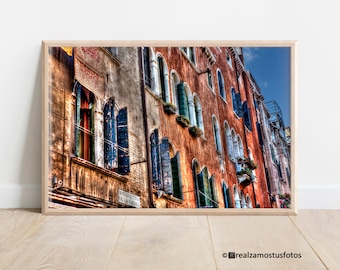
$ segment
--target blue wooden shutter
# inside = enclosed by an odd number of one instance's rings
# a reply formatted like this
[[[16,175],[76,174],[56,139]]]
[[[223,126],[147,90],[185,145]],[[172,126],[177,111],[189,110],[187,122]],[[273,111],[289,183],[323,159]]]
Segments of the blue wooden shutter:
[[[115,163],[117,153],[116,152],[116,138],[115,125],[114,104],[114,100],[111,99],[105,104],[104,109],[104,140],[105,138],[104,145],[104,164],[105,168],[109,169],[113,169],[116,165]]]
[[[236,89],[232,88],[232,99],[233,109],[236,114],[237,112],[237,106],[236,101],[235,90]]]
[[[161,177],[160,162],[159,144],[159,140],[158,129],[155,129],[153,133],[152,133],[150,137],[151,149],[151,159],[152,169],[153,187],[156,189],[161,189],[162,187]]]
[[[224,88],[222,76],[220,71],[218,71],[218,81],[220,96],[224,98],[225,98],[224,95]]]
[[[80,130],[80,114],[81,96],[82,86],[78,83],[77,91],[76,96],[76,110],[75,129],[75,154],[78,158],[80,155],[80,135],[81,137]]]
[[[119,147],[118,152],[118,172],[121,174],[128,174],[130,171],[130,163],[129,152],[128,147],[129,149],[128,134],[128,126],[127,107],[120,109],[117,116],[117,143]]]
[[[162,169],[162,173],[163,187],[166,194],[173,194],[173,187],[172,176],[171,163],[169,149],[169,143],[168,138],[163,138],[160,145],[161,165]]]
[[[175,197],[183,200],[182,185],[182,181],[180,167],[180,152],[177,152],[175,156],[171,159],[172,174],[173,180],[173,196]]]
[[[252,130],[250,115],[250,113],[249,109],[247,105],[247,104],[246,100],[243,104],[243,110],[244,122],[248,129],[251,130]]]
[[[180,115],[182,115],[188,118],[189,120],[189,118],[188,99],[185,90],[184,85],[185,84],[181,83],[177,85],[178,100],[179,104],[179,111]]]

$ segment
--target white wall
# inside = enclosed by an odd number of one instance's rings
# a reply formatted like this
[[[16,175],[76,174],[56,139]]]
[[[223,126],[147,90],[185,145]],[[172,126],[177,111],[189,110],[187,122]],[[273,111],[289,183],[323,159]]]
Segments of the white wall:
[[[0,54],[1,127],[0,140],[0,208],[27,207],[40,207],[41,133],[41,40],[240,40],[298,40],[297,104],[296,117],[297,122],[296,177],[298,196],[298,208],[340,208],[340,174],[332,170],[340,167],[338,155],[340,148],[339,132],[340,100],[339,82],[340,34],[336,26],[340,24],[338,1],[301,1],[289,0],[281,1],[263,0],[215,1],[189,0],[152,1],[72,0],[47,1],[43,0],[19,0],[15,1],[0,1],[0,30],[1,35]]]

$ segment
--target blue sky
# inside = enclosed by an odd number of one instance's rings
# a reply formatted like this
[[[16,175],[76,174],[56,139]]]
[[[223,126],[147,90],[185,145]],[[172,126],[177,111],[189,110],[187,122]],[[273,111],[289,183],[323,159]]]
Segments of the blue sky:
[[[285,126],[290,126],[290,47],[243,47],[243,54],[246,68],[250,71],[259,86],[260,90],[266,101],[276,101],[282,110],[283,118]]]

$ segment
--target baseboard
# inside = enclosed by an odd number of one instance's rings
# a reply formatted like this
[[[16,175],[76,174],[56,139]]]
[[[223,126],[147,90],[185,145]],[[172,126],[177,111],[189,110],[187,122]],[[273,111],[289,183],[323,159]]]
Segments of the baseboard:
[[[41,185],[37,184],[3,184],[5,185],[0,184],[0,208],[41,208]],[[297,193],[297,209],[340,209],[340,186],[338,187],[330,188],[308,187],[298,188]]]
[[[0,184],[0,208],[41,208],[41,184]]]

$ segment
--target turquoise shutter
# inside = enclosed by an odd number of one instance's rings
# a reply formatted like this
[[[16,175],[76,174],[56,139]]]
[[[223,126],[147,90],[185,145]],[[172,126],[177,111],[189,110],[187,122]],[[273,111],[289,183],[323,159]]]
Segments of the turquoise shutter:
[[[163,187],[166,194],[173,194],[173,188],[171,164],[169,149],[169,143],[168,138],[163,138],[160,145],[161,165],[162,169],[162,173]]]
[[[109,169],[113,169],[115,167],[116,151],[115,121],[114,108],[114,100],[111,99],[105,104],[104,109],[104,140],[105,138],[104,145],[104,164],[105,168]]]
[[[128,134],[128,124],[127,109],[126,107],[119,110],[117,117],[117,143],[119,147],[118,152],[118,172],[121,174],[128,174],[130,171],[130,163],[129,152],[128,147],[129,149]]]
[[[187,96],[185,90],[184,85],[185,84],[181,83],[177,85],[178,100],[179,104],[179,111],[180,115],[182,115],[188,118],[189,120],[189,116],[188,101]]]
[[[156,189],[161,189],[162,187],[161,177],[160,164],[159,144],[159,140],[158,129],[155,129],[153,133],[152,133],[150,137],[151,149],[151,159],[152,171],[153,187]]]
[[[181,173],[180,168],[180,152],[177,152],[175,156],[171,159],[171,163],[173,182],[173,196],[175,197],[183,200],[182,185]]]
[[[80,135],[81,137],[80,130],[80,114],[81,96],[82,88],[80,84],[78,83],[77,91],[76,96],[76,111],[75,130],[75,154],[78,158],[80,155]]]
[[[201,207],[208,207],[211,205],[211,201],[207,198],[211,198],[210,185],[209,186],[208,171],[206,167],[205,167],[198,176],[198,184],[200,192],[199,194],[200,206]]]

